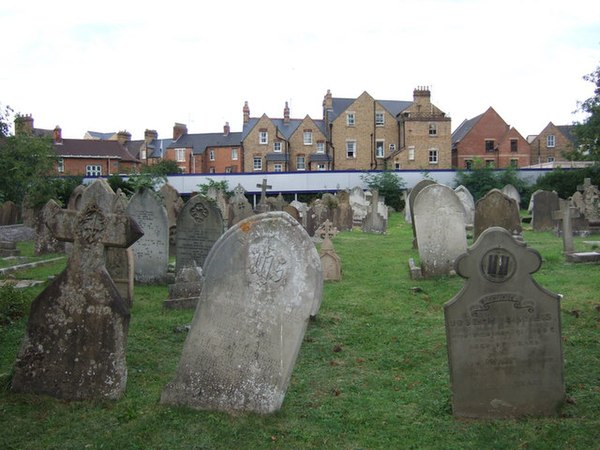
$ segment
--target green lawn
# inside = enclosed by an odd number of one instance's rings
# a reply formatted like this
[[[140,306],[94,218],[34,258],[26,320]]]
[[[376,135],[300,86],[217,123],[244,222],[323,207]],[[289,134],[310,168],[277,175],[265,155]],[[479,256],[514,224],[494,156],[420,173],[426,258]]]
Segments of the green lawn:
[[[0,448],[26,449],[84,449],[271,448],[275,449],[320,448],[342,449],[391,448],[481,449],[486,448],[587,449],[600,447],[600,265],[577,265],[565,263],[561,254],[562,242],[550,233],[525,232],[525,240],[545,258],[541,270],[533,276],[545,288],[564,295],[562,306],[566,387],[569,400],[558,417],[491,421],[457,420],[452,417],[444,325],[443,306],[464,284],[459,276],[412,282],[408,276],[408,257],[419,257],[411,247],[412,231],[400,214],[391,214],[387,235],[371,235],[357,231],[340,233],[333,241],[343,265],[343,282],[325,284],[323,303],[317,320],[310,322],[282,409],[271,416],[207,412],[158,405],[161,389],[173,377],[186,334],[174,330],[191,322],[192,311],[163,311],[161,304],[167,295],[167,286],[137,286],[129,331],[128,356],[129,376],[126,395],[116,402],[66,402],[45,397],[9,393],[10,374],[25,328],[25,320],[0,329]],[[594,238],[576,238],[577,249],[587,249],[581,241]],[[59,270],[65,264],[55,264],[53,270]],[[39,276],[33,272],[18,277]]]

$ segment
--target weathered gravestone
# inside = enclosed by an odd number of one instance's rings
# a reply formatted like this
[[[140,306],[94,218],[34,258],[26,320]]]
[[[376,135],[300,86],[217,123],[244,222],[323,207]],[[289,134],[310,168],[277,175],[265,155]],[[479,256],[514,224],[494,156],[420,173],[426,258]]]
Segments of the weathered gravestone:
[[[167,309],[192,309],[196,308],[204,283],[204,279],[201,267],[184,267],[177,275],[175,279],[175,283],[169,285],[169,298],[163,302],[163,306]]]
[[[295,207],[290,204],[284,206],[283,211],[287,213],[291,216],[297,221],[300,222],[301,220],[300,215],[298,211]]]
[[[225,192],[221,189],[214,186],[212,186],[207,189],[206,197],[213,200],[221,212],[222,216],[224,219],[228,217],[229,208],[229,204],[227,196]]]
[[[30,208],[34,226],[33,227],[35,231],[34,252],[35,255],[43,255],[53,253],[61,253],[65,251],[65,242],[57,240],[46,226],[47,205]]]
[[[241,221],[255,214],[254,213],[252,206],[245,196],[245,189],[239,184],[234,190],[234,195],[229,203],[228,222],[228,227],[231,227]]]
[[[482,198],[476,202],[475,209],[473,241],[476,241],[479,235],[486,229],[495,226],[499,226],[504,228],[514,235],[520,235],[522,230],[518,206],[515,200],[505,195],[499,189],[492,189]]]
[[[177,223],[176,240],[177,244],[176,255],[176,275],[184,267],[192,267],[197,266],[204,267],[204,262],[212,246],[223,233],[223,220],[220,211],[213,202],[201,195],[196,195],[187,202],[178,217]]]
[[[563,240],[563,253],[568,254],[574,252],[572,220],[578,218],[580,214],[578,208],[570,206],[569,202],[559,198],[559,209],[552,212],[552,218],[560,223]]]
[[[583,213],[586,219],[588,220],[591,230],[596,231],[600,228],[600,192],[596,185],[592,185],[590,179],[586,178],[583,185],[578,186],[578,190],[582,190],[583,204]]]
[[[295,200],[291,202],[290,201],[290,206],[295,208],[297,211],[299,215],[299,221],[306,230],[307,228],[307,219],[308,205],[305,203]]]
[[[449,275],[454,268],[454,261],[467,250],[467,245],[463,204],[452,189],[440,184],[430,184],[422,189],[416,198],[413,207],[413,214],[422,272],[423,277],[429,277]]]
[[[367,215],[369,206],[369,202],[364,191],[360,186],[356,186],[351,189],[349,196],[350,205],[352,209],[353,215],[353,225],[362,225],[363,221]]]
[[[185,405],[199,409],[269,413],[279,409],[283,401],[291,375],[315,301],[320,300],[322,289],[322,273],[317,252],[305,230],[286,213],[272,212],[251,217],[230,228],[215,245],[206,260],[205,283],[183,351],[175,377],[164,389],[161,398],[162,404]]]
[[[262,213],[271,211],[271,206],[267,200],[266,193],[267,189],[272,189],[272,186],[267,184],[267,179],[263,179],[261,184],[258,184],[255,186],[261,188],[261,194],[259,202],[256,206],[255,213]]]
[[[416,198],[421,191],[421,190],[430,185],[436,184],[434,180],[423,179],[416,184],[411,190],[408,197],[408,202],[411,218],[410,222],[412,226],[413,236],[413,248],[418,248],[418,245],[416,235],[416,231],[414,217],[414,203]]]
[[[460,200],[463,206],[465,214],[465,223],[467,228],[472,228],[474,221],[475,204],[474,199],[472,195],[468,189],[464,186],[461,185],[454,189],[454,191]]]
[[[550,231],[556,229],[556,221],[553,217],[553,212],[559,209],[559,198],[556,192],[537,190],[532,197],[532,208],[531,212],[532,216],[532,225],[533,231]]]
[[[331,222],[328,220],[314,233],[323,239],[319,253],[323,274],[324,281],[340,281],[342,274],[340,257],[336,253],[331,239],[336,236],[338,232],[337,228],[332,226]]]
[[[444,306],[452,396],[453,414],[458,417],[487,418],[500,418],[536,415],[555,415],[565,396],[559,295],[550,292],[539,286],[530,275],[541,267],[541,255],[515,239],[504,228],[492,227],[484,231],[474,245],[456,261],[456,272],[467,280],[462,290]]]
[[[176,230],[177,218],[184,205],[184,203],[178,191],[169,183],[166,183],[160,188],[159,193],[167,212],[169,227],[169,256],[175,256],[176,252]]]
[[[145,235],[131,246],[134,258],[135,276],[135,281],[142,283],[162,283],[166,281],[169,258],[169,226],[167,212],[160,199],[151,189],[142,189],[131,197],[126,210],[129,215],[134,218],[143,231]]]
[[[521,196],[516,187],[511,184],[507,184],[501,190],[503,194],[511,198],[516,202],[519,209],[520,209]]]
[[[322,199],[315,199],[311,204],[307,212],[307,221],[306,230],[310,236],[314,236],[317,229],[327,220],[332,220],[332,210],[327,202]]]
[[[129,309],[117,290],[105,267],[104,253],[105,247],[128,247],[143,234],[133,219],[125,215],[106,214],[106,200],[112,200],[112,191],[104,180],[97,180],[84,192],[80,211],[62,210],[56,202],[50,200],[47,226],[58,240],[74,242],[74,248],[66,269],[34,301],[31,308],[27,330],[15,364],[11,390],[17,392],[46,394],[59,398],[72,400],[93,399],[115,399],[121,396],[126,386],[127,372],[125,356],[129,318]]]
[[[18,219],[18,209],[15,203],[9,200],[2,203],[0,207],[0,226],[13,225],[17,223]]]
[[[380,214],[380,204],[378,190],[374,189],[371,192],[371,203],[367,214],[363,221],[361,228],[363,232],[384,234],[387,229],[387,219],[384,215]]]
[[[340,231],[350,231],[353,227],[353,213],[350,201],[350,195],[349,191],[339,191],[336,193],[337,203],[337,207],[333,211],[333,225]]]

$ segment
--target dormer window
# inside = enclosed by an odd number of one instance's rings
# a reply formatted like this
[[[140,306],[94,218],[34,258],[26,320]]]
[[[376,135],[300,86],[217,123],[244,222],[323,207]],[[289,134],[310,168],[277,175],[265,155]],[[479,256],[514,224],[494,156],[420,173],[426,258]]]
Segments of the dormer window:
[[[428,133],[430,137],[435,136],[437,136],[437,124],[435,123],[429,123]]]

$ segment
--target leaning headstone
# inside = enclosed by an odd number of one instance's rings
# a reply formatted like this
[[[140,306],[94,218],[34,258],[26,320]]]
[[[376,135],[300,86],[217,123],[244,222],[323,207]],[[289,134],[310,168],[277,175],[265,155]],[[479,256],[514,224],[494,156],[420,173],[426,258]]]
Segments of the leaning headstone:
[[[185,267],[177,274],[174,284],[169,285],[169,298],[162,303],[165,309],[193,309],[197,306],[204,283],[204,279],[201,267]]]
[[[421,191],[421,190],[430,185],[435,184],[435,181],[427,179],[423,179],[416,184],[411,190],[408,197],[409,209],[411,216],[410,224],[412,224],[413,238],[413,245],[412,245],[414,249],[418,248],[415,225],[414,216],[414,203],[416,198]]]
[[[553,231],[556,227],[556,221],[552,216],[553,212],[559,209],[559,198],[556,192],[537,190],[532,197],[532,225],[533,231]]]
[[[184,206],[184,202],[179,193],[171,184],[165,182],[160,189],[159,192],[167,212],[169,227],[169,256],[175,256],[176,250],[176,226],[178,214]]]
[[[245,189],[239,184],[234,190],[234,196],[230,199],[228,216],[228,228],[253,215],[254,213],[252,206],[245,196]]]
[[[362,230],[363,232],[384,234],[387,229],[387,221],[385,217],[380,213],[379,198],[378,191],[374,189],[371,192],[371,204],[366,217],[363,219]]]
[[[341,260],[336,252],[331,239],[337,235],[338,231],[328,219],[316,232],[315,234],[323,239],[319,253],[323,274],[323,281],[340,281],[342,275],[341,264]]]
[[[104,252],[106,247],[128,247],[143,234],[134,220],[125,215],[105,214],[106,199],[112,199],[114,194],[106,182],[99,178],[84,193],[80,211],[64,210],[54,201],[48,202],[47,225],[57,239],[74,242],[74,248],[66,269],[34,301],[31,307],[27,330],[14,369],[12,391],[19,392],[45,394],[67,400],[100,399],[117,399],[124,393],[127,379],[126,347],[129,318],[129,309],[117,290],[105,267]]]
[[[290,201],[290,206],[294,207],[298,212],[299,216],[299,221],[306,230],[307,228],[307,217],[308,205],[305,203],[295,200],[291,202]]]
[[[541,257],[538,252],[517,241],[504,228],[492,227],[484,231],[476,242],[456,263],[457,273],[467,279],[465,287],[444,306],[454,416],[458,417],[481,418],[500,418],[547,415],[555,415],[565,397],[559,295],[550,292],[538,285],[531,276],[541,267]]]
[[[415,226],[422,273],[423,277],[431,277],[449,275],[454,268],[454,261],[467,250],[464,209],[463,205],[457,194],[449,187],[439,184],[430,184],[421,190],[414,203],[414,222]]]
[[[479,235],[486,229],[495,226],[499,226],[505,228],[513,235],[520,235],[522,230],[518,206],[515,200],[505,195],[499,189],[492,189],[482,198],[477,201],[475,207],[473,242],[476,241]]]
[[[80,210],[82,196],[87,186],[82,184],[80,184],[73,190],[68,200],[67,209],[74,210]]]
[[[169,258],[169,227],[167,211],[160,199],[151,189],[142,189],[131,197],[126,210],[129,215],[134,218],[144,232],[144,236],[131,246],[134,255],[135,281],[141,283],[162,283],[166,281]]]
[[[297,209],[293,206],[289,204],[285,206],[284,205],[283,212],[287,213],[291,216],[297,221],[300,222],[301,220],[300,215]]]
[[[316,297],[320,299],[322,290],[322,273],[317,252],[305,230],[286,213],[272,212],[251,217],[230,228],[215,245],[206,260],[205,283],[183,351],[175,377],[165,388],[161,396],[161,404],[186,405],[197,409],[270,413],[281,407]]]
[[[501,189],[502,193],[511,198],[514,199],[517,204],[518,208],[520,209],[521,196],[517,189],[511,184],[507,184]]]
[[[214,202],[201,195],[196,195],[187,202],[178,217],[176,240],[177,244],[176,253],[176,275],[183,267],[194,266],[204,267],[204,262],[210,250],[219,237],[223,234],[224,229],[222,216],[220,211],[216,206]]]
[[[465,223],[468,228],[472,227],[474,223],[474,219],[475,205],[474,199],[472,195],[468,189],[465,186],[461,185],[454,189],[454,191],[460,200],[463,206],[465,213]]]

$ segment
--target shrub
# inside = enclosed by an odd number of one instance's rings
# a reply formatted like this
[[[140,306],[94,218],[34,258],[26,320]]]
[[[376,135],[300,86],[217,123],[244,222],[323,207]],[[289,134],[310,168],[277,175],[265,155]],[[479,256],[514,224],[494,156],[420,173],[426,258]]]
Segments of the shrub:
[[[377,189],[380,195],[385,197],[385,204],[394,208],[394,210],[399,211],[404,208],[404,201],[402,197],[402,193],[405,188],[405,181],[393,171],[382,171],[384,172],[372,173],[368,173],[361,175],[361,179],[365,182],[370,189]]]
[[[7,285],[0,287],[0,326],[4,326],[9,325],[18,320],[27,314],[30,304],[29,299],[22,290],[17,289],[10,285]]]

